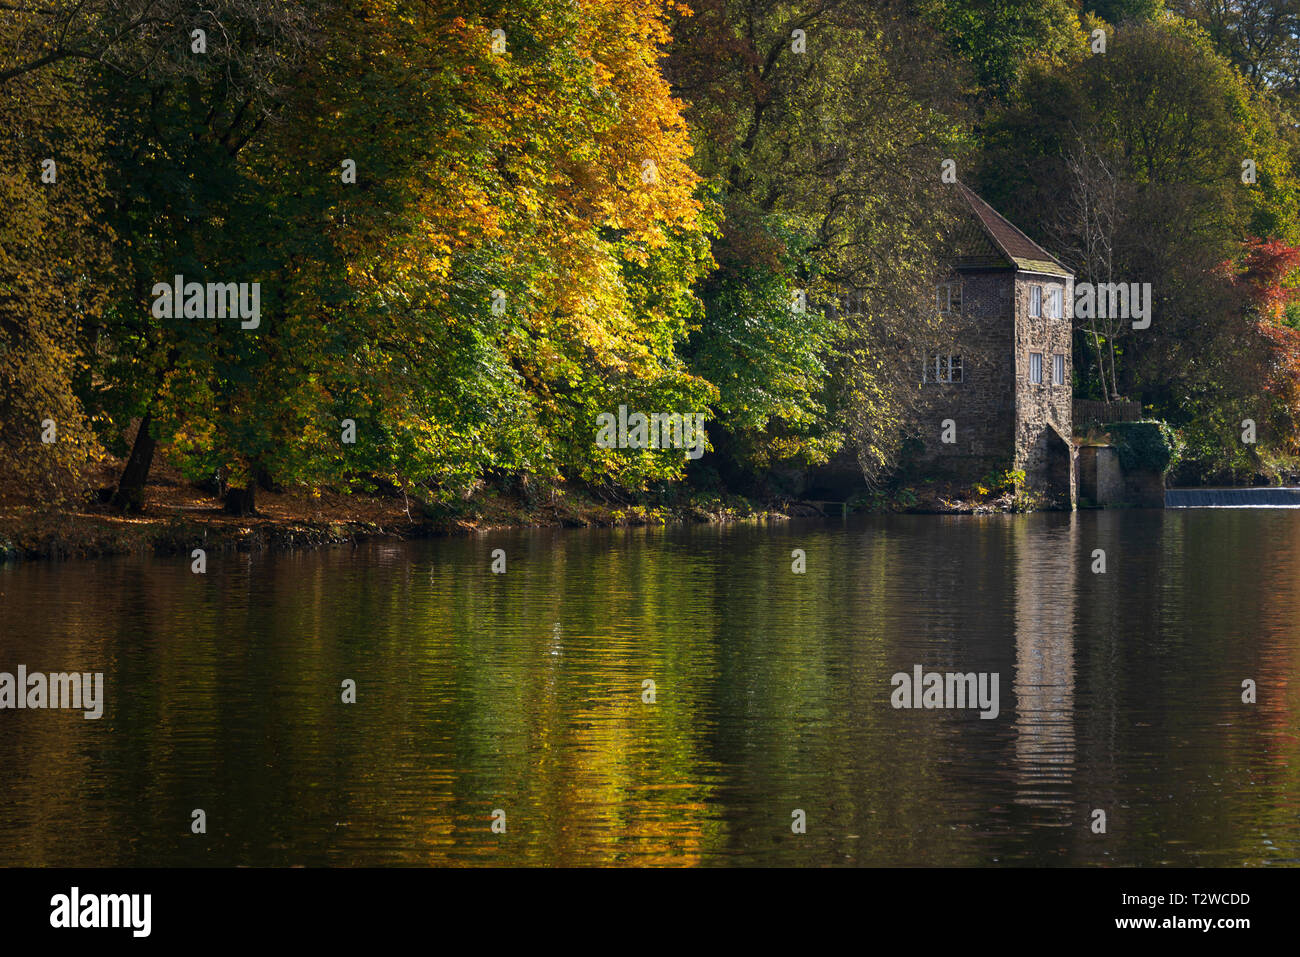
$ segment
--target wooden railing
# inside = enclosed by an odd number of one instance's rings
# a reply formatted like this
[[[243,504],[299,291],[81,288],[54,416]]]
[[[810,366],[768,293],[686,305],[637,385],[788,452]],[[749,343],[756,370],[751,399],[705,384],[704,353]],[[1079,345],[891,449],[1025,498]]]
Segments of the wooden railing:
[[[1099,425],[1115,422],[1137,421],[1142,419],[1141,403],[1136,401],[1120,400],[1108,402],[1092,400],[1074,400],[1072,410],[1073,426],[1077,428],[1092,425]]]

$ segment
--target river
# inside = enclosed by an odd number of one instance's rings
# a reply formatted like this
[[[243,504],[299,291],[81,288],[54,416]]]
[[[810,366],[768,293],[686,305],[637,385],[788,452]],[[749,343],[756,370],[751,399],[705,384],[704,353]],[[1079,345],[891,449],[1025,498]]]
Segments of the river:
[[[74,710],[0,709],[0,865],[587,865],[1297,865],[1300,849],[1300,513],[1251,509],[972,516],[870,516],[764,525],[522,531],[280,554],[214,553],[200,576],[187,556],[0,565],[0,672],[103,672],[106,701],[98,721]],[[998,676],[997,716],[971,708],[897,708],[892,675],[921,671]],[[504,552],[505,573],[492,573],[494,549]],[[355,703],[344,703],[344,681],[355,682]]]

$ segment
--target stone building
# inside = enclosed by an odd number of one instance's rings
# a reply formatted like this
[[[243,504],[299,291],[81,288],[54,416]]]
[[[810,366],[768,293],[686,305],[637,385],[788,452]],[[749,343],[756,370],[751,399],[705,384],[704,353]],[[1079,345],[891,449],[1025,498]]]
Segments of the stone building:
[[[951,274],[938,286],[935,304],[945,319],[941,341],[933,342],[920,362],[922,409],[920,464],[934,473],[973,482],[992,472],[1016,469],[1025,471],[1027,488],[1059,507],[1075,507],[1075,453],[1071,442],[1073,273],[965,186],[957,185],[969,216],[957,231]]]

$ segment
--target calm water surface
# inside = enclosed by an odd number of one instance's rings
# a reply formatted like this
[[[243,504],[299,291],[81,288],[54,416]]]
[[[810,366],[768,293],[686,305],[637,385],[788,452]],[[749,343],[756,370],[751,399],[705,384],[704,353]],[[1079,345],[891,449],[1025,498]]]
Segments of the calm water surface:
[[[1230,510],[967,517],[903,516],[737,527],[523,532],[281,555],[210,555],[207,576],[191,574],[189,557],[0,565],[0,671],[104,671],[108,704],[98,722],[71,711],[0,710],[0,865],[580,864],[983,865],[1294,865],[1300,862],[1300,511]],[[976,711],[894,710],[890,676],[919,664],[927,670],[999,673],[1000,715],[982,721]],[[208,834],[190,834],[192,809],[206,810]],[[792,548],[806,550],[807,574],[791,574]],[[489,573],[494,548],[506,550],[507,574]],[[1258,682],[1258,704],[1241,703],[1245,678]],[[1092,809],[1107,812],[1107,834],[1091,833]],[[340,703],[342,681],[357,681],[357,703]],[[792,810],[806,811],[807,834],[791,833]],[[506,812],[506,834],[491,832],[493,809]],[[1106,574],[1093,574],[1094,549],[1105,550]],[[642,703],[644,680],[655,681],[655,703]]]

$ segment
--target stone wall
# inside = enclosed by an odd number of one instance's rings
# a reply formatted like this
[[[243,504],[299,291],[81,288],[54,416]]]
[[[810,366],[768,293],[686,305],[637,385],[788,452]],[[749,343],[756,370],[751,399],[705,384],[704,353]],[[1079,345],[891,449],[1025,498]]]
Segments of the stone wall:
[[[1131,506],[1150,508],[1165,508],[1165,481],[1163,473],[1149,469],[1141,469],[1125,472],[1120,465],[1118,450],[1111,446],[1085,446],[1079,450],[1079,465],[1078,470],[1079,496],[1100,507]]]
[[[1026,488],[1041,493],[1061,507],[1073,507],[1075,495],[1074,455],[1071,444],[1072,374],[1072,318],[1073,280],[1068,278],[1022,273],[1015,276],[1015,420],[1014,431],[1015,467],[1026,472]],[[1048,319],[1050,292],[1054,287],[1062,290],[1062,319]],[[1030,294],[1033,285],[1042,286],[1042,317],[1030,317]],[[1042,354],[1042,384],[1030,382],[1031,353]],[[1054,355],[1064,356],[1064,382],[1058,386],[1052,383],[1052,368]]]
[[[1163,473],[1146,468],[1124,473],[1125,501],[1138,507],[1153,508],[1165,508],[1165,482]]]
[[[952,278],[963,281],[962,315],[947,317],[942,331],[926,352],[951,353],[963,357],[963,381],[955,384],[928,382],[921,386],[922,405],[918,424],[924,449],[919,457],[930,474],[974,482],[990,472],[1011,468],[1015,410],[1011,348],[1014,319],[1012,312],[1013,273],[1009,270],[994,271],[966,271]],[[956,443],[942,443],[943,420],[952,419],[956,427]],[[920,378],[923,359],[916,359],[916,375]]]
[[[971,482],[1011,467],[1025,471],[1027,487],[1060,507],[1073,508],[1075,501],[1076,454],[1071,442],[1073,279],[1005,270],[963,270],[963,314],[950,318],[928,351],[963,356],[963,382],[922,384],[918,426],[923,449],[918,459],[929,474]],[[1034,284],[1043,287],[1043,317],[1030,317],[1030,289]],[[1030,383],[1030,353],[1043,355],[1043,382]],[[1062,290],[1062,318],[1048,319],[1051,288]],[[1064,357],[1064,382],[1052,384],[1053,356]],[[943,443],[943,422],[948,418],[956,424],[956,443]],[[920,376],[923,359],[918,358],[916,375]]]
[[[1111,506],[1124,504],[1126,495],[1124,476],[1120,467],[1118,452],[1110,446],[1085,446],[1079,450],[1079,496],[1098,506]]]

